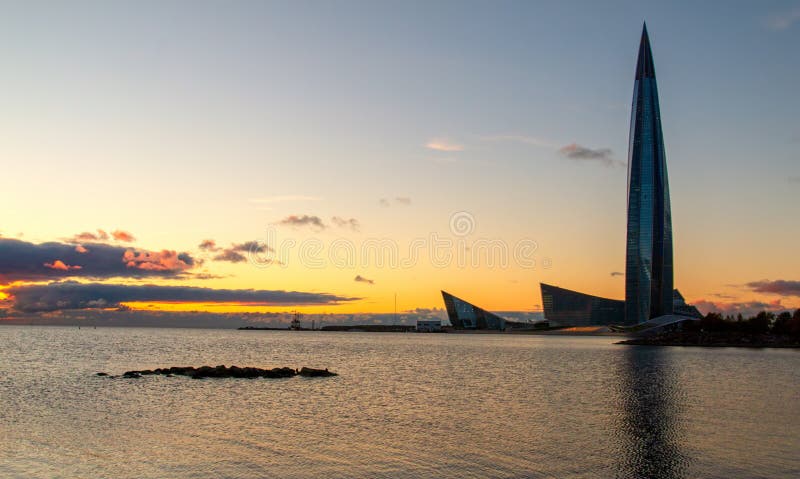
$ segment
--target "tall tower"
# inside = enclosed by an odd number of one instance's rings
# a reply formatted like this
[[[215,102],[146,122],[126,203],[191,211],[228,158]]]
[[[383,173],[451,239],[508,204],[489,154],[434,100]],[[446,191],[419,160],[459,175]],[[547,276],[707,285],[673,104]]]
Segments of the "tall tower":
[[[631,116],[628,164],[628,189],[625,321],[629,324],[639,323],[655,317],[672,313],[673,275],[672,226],[668,181],[655,71],[646,24],[642,33],[636,71]]]

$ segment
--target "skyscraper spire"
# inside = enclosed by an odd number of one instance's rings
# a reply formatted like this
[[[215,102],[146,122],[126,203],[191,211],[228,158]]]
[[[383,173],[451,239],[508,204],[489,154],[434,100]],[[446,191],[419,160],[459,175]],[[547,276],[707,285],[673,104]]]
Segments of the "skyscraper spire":
[[[647,30],[646,23],[644,23],[641,38],[635,78],[638,80],[644,78],[655,78],[655,71],[649,37]]]
[[[635,76],[629,144],[627,237],[626,260],[626,303],[625,308],[626,322],[630,324],[642,322],[655,317],[672,313],[673,267],[671,212],[668,180],[655,72],[649,37],[645,24],[642,34]]]

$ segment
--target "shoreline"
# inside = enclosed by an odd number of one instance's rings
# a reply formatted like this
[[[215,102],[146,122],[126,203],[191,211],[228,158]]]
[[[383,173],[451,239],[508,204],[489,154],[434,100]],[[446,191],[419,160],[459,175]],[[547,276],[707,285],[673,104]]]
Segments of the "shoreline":
[[[800,349],[800,338],[791,336],[768,334],[750,334],[734,332],[725,333],[683,332],[671,332],[651,336],[637,337],[617,342],[614,344],[642,346],[668,346],[701,347],[710,348],[729,347],[762,349],[770,348],[777,349]]]

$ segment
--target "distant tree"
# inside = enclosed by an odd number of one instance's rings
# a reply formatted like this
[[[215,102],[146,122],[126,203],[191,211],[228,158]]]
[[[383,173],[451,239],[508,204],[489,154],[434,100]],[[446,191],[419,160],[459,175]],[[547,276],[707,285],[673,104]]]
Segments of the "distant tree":
[[[764,334],[768,333],[775,318],[774,312],[761,311],[755,317],[748,319],[746,327],[746,331],[752,334]]]

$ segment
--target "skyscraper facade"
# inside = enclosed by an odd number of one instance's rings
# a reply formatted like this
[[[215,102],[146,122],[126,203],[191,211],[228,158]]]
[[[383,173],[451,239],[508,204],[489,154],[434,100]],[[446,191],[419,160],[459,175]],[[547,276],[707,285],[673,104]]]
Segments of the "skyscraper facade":
[[[673,257],[670,201],[666,162],[654,65],[648,34],[645,26],[642,33],[636,70],[631,116],[628,165],[628,191],[625,308],[625,322],[630,325],[673,312]]]

